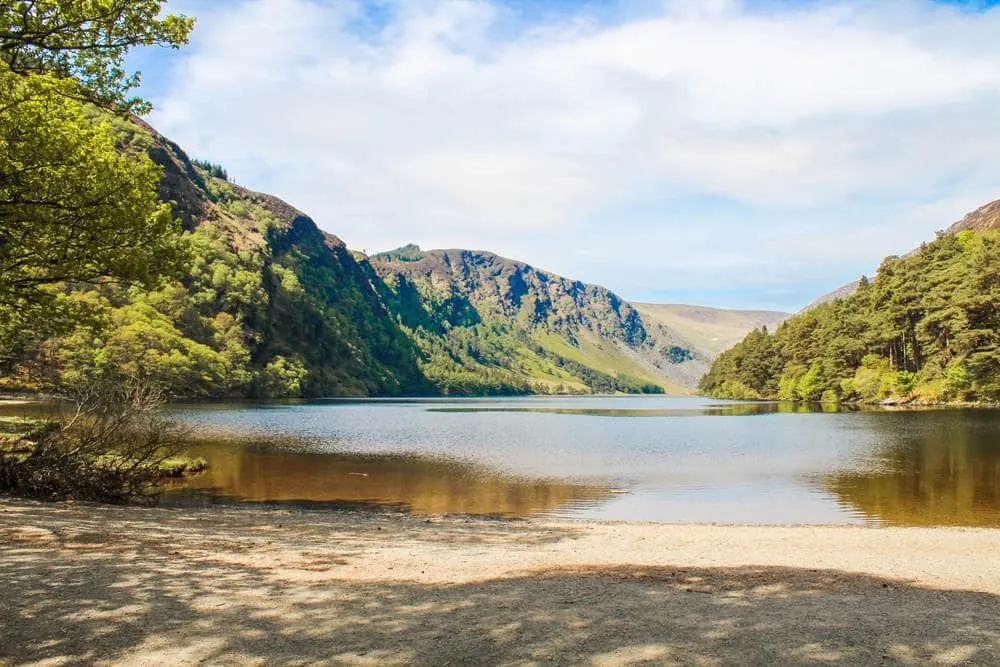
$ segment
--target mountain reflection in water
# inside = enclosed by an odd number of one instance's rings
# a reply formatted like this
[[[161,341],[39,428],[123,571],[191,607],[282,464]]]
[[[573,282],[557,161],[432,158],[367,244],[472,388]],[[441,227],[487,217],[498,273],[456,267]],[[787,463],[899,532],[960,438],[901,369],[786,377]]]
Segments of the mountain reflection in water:
[[[709,404],[700,407],[684,409],[676,408],[651,409],[647,408],[632,408],[538,407],[525,406],[503,407],[492,407],[472,406],[428,408],[427,412],[450,413],[525,413],[570,415],[604,417],[683,417],[716,416],[743,416],[783,414],[835,413],[856,411],[858,407],[833,404],[809,404],[785,402],[755,402],[753,403]]]

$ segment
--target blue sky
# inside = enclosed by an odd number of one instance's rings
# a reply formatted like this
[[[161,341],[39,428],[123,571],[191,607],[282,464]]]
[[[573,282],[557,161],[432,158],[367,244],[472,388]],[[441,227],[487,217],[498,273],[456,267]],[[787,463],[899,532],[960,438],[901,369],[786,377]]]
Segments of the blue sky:
[[[149,121],[195,156],[223,163],[241,184],[286,198],[355,248],[374,252],[415,241],[424,247],[466,247],[492,250],[568,276],[605,285],[629,299],[796,311],[819,295],[874,269],[883,256],[912,248],[980,204],[1000,196],[1000,2],[720,0],[549,0],[384,0],[170,0],[169,9],[198,17],[198,26],[187,49],[137,52],[130,62],[144,71],[144,92],[157,106]]]

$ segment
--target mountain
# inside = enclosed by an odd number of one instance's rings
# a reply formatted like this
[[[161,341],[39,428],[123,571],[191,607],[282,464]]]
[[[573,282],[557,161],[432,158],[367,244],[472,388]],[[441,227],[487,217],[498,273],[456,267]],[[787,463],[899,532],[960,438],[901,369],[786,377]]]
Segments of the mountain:
[[[945,234],[955,234],[959,232],[967,230],[978,231],[984,231],[994,229],[1000,229],[1000,200],[995,200],[969,213],[960,220],[954,223],[945,230]]]
[[[862,280],[858,279],[844,285],[818,298],[804,308],[802,313],[816,307],[839,299],[848,297],[856,292]]]
[[[774,311],[766,311],[719,309],[695,305],[636,303],[634,305],[645,318],[657,321],[678,334],[691,345],[692,349],[708,359],[713,359],[742,339],[751,330],[763,327],[773,331],[780,323],[789,317],[789,313]]]
[[[645,320],[635,307],[603,287],[564,278],[538,268],[488,252],[455,249],[424,251],[412,244],[370,257],[369,262],[382,287],[383,301],[429,360],[423,367],[431,381],[448,388],[461,383],[503,382],[537,391],[580,391],[589,388],[605,391],[689,391],[707,367],[706,359],[691,351],[682,337],[657,321]]]
[[[367,275],[340,239],[321,231],[307,215],[275,197],[246,189],[226,180],[217,166],[190,160],[183,150],[140,120],[114,119],[121,151],[145,151],[163,170],[158,192],[184,226],[181,240],[190,258],[183,274],[152,291],[121,286],[79,287],[63,297],[71,306],[88,314],[73,331],[35,345],[35,355],[18,361],[9,384],[31,387],[50,380],[86,377],[110,366],[146,375],[178,397],[228,396],[366,395],[434,392],[417,365],[419,352],[387,313]]]
[[[960,220],[953,223],[944,230],[943,234],[956,234],[962,231],[984,231],[994,229],[1000,229],[1000,200],[995,200],[978,208],[967,214]],[[852,295],[858,288],[860,281],[856,280],[820,297],[803,309],[808,310],[814,307],[834,300]],[[919,249],[905,253],[904,258],[916,253]]]
[[[62,305],[86,314],[74,329],[36,343],[32,352],[4,371],[6,387],[38,387],[47,382],[87,377],[110,367],[146,375],[177,397],[387,395],[691,391],[709,359],[689,349],[683,337],[657,321],[646,321],[634,307],[604,288],[575,281],[488,253],[463,250],[423,251],[414,245],[371,257],[349,250],[339,238],[321,230],[309,216],[280,199],[232,184],[221,166],[189,158],[181,148],[140,120],[113,119],[122,151],[145,152],[164,169],[158,192],[184,226],[181,240],[191,257],[183,273],[153,291],[119,285],[69,287],[61,292]]]
[[[701,392],[720,397],[839,401],[942,402],[969,401],[984,403],[1000,401],[1000,204],[993,202],[971,213],[930,242],[904,256],[886,257],[873,280],[861,279],[853,293],[815,306],[788,319],[772,334],[755,331],[718,357],[700,384]]]

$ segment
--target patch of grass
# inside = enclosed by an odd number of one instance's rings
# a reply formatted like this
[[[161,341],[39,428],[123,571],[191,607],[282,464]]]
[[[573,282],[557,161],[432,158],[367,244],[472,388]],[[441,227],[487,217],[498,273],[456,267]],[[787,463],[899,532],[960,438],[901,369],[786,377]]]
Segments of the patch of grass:
[[[616,349],[609,350],[601,342],[592,340],[589,336],[582,336],[579,347],[572,346],[559,336],[547,332],[536,335],[536,340],[538,344],[553,353],[613,377],[637,379],[649,384],[661,387],[672,393],[689,393],[685,389],[663,377],[654,374],[637,362],[629,358],[622,352]]]
[[[34,443],[49,433],[58,428],[58,424],[48,420],[25,417],[0,417],[0,455],[7,454],[18,454],[30,452]]]
[[[186,475],[190,475],[197,474],[206,470],[208,466],[207,460],[202,457],[174,456],[165,459],[159,462],[158,469],[163,477],[182,477]]]

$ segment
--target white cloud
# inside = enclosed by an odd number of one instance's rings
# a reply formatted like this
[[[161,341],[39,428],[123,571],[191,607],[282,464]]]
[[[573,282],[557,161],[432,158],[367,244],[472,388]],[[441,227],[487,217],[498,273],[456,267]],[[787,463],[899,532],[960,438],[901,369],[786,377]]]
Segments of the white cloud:
[[[727,281],[789,282],[792,263],[805,281],[842,270],[849,279],[885,254],[903,250],[1000,189],[1000,41],[1000,9],[976,14],[922,0],[876,4],[834,0],[800,6],[746,4],[735,0],[668,2],[643,15],[602,22],[582,13],[532,24],[501,4],[474,0],[381,3],[376,8],[348,0],[240,0],[219,6],[188,0],[190,11],[201,18],[194,43],[184,54],[152,121],[196,155],[224,162],[244,183],[286,197],[356,247],[375,249],[414,240],[424,244],[491,248],[582,278],[603,280],[627,296],[642,297],[658,281],[676,281],[678,267],[688,267],[692,285],[716,288]],[[944,221],[924,222],[924,213],[943,200],[957,207]],[[721,213],[702,215],[693,205],[706,197],[720,201]],[[611,251],[627,253],[609,263],[598,258]]]

